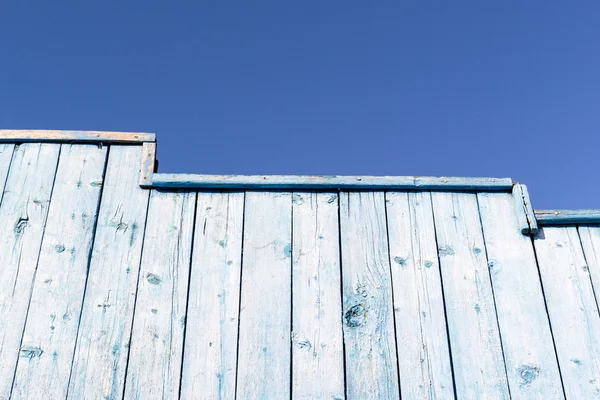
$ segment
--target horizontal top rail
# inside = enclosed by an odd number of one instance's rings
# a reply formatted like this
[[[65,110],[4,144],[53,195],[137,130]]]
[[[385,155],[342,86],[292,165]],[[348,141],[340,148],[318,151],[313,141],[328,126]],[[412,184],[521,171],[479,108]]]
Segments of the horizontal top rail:
[[[535,210],[535,215],[538,225],[553,225],[576,224],[593,224],[600,223],[600,209],[584,209],[582,210]]]
[[[0,130],[0,143],[11,142],[72,142],[115,143],[132,143],[155,142],[156,138],[154,133],[130,132],[87,131],[63,130]]]
[[[0,143],[50,142],[59,143],[145,144],[141,163],[141,172],[140,185],[144,188],[153,189],[176,189],[217,190],[221,189],[276,190],[424,190],[442,191],[499,192],[512,191],[516,183],[509,178],[471,177],[386,176],[313,176],[291,175],[224,175],[156,173],[156,137],[155,133],[96,131],[61,130],[0,130]],[[518,195],[518,204],[524,201],[526,223],[522,223],[524,232],[535,233],[537,224],[542,225],[600,224],[600,209],[576,210],[532,210],[527,193]]]
[[[321,190],[330,189],[345,189],[366,190],[370,189],[387,190],[408,190],[413,189],[430,190],[485,191],[507,191],[512,189],[513,183],[510,178],[478,178],[444,177],[390,176],[300,176],[266,175],[262,176],[226,175],[167,174],[163,173],[155,173],[152,178],[152,188],[159,188],[229,189],[317,189]]]

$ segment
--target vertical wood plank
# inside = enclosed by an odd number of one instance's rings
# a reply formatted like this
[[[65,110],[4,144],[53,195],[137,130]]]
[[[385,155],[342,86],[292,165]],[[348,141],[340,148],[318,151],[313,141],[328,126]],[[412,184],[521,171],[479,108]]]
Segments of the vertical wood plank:
[[[134,305],[137,285],[149,192],[139,187],[140,162],[142,146],[111,146],[99,213],[86,290],[68,394],[69,398],[118,398],[122,397]]]
[[[461,399],[509,399],[509,392],[495,310],[494,302],[476,196],[476,194],[435,192],[432,196],[436,231],[441,268],[457,397]]]
[[[152,179],[155,167],[156,159],[156,142],[144,142],[142,148],[142,155],[140,175],[140,187],[145,188],[151,187],[152,183]]]
[[[559,399],[564,397],[553,341],[538,273],[533,246],[530,237],[522,234],[515,207],[515,201],[510,193],[478,193],[478,199],[495,298],[507,372],[512,398],[530,398]]]
[[[292,359],[293,366],[292,395],[293,399],[344,399],[344,361],[341,317],[340,268],[338,213],[338,195],[334,193],[293,193],[293,253],[292,276],[293,297],[292,308],[293,312]]]
[[[244,192],[198,193],[198,199],[193,251],[184,351],[184,361],[182,375],[181,398],[195,398],[201,392],[204,397],[214,399],[233,399],[235,395],[240,283],[242,251],[242,234],[244,199]]]
[[[27,144],[17,147],[13,159],[11,172],[6,181],[6,185],[2,184],[4,190],[2,202],[0,206],[0,399],[8,399],[10,393],[19,353],[19,349],[29,303],[31,291],[49,205],[59,155],[60,145],[54,144]],[[4,154],[0,158],[0,173],[8,170],[8,166],[4,166]]]
[[[600,397],[600,319],[597,305],[590,279],[589,268],[583,253],[577,228],[572,227],[543,227],[534,242],[538,258],[539,267],[560,366],[566,397],[576,399],[591,399]]]
[[[291,194],[275,192],[247,192],[244,220],[244,237],[240,319],[237,391],[237,399],[282,399],[290,397],[290,372],[291,300]]]
[[[105,164],[107,149],[92,145],[62,145],[53,191],[41,248],[29,310],[23,336],[14,384],[12,399],[64,398],[66,394],[84,291],[89,259]]]
[[[398,378],[391,280],[385,212],[384,192],[341,192],[340,197],[340,213],[343,299],[343,322],[345,349],[346,383],[347,396],[351,399],[398,399],[400,394]]]
[[[149,208],[147,225],[144,237],[144,249],[140,271],[140,277],[135,310],[129,360],[127,371],[125,399],[173,399],[178,398],[181,370],[189,272],[196,193],[172,193],[152,191]]]
[[[579,225],[578,230],[584,254],[594,289],[597,303],[599,302],[600,290],[600,225]]]
[[[0,144],[0,193],[3,193],[7,177],[8,177],[9,169],[15,146],[12,144]],[[0,202],[2,197],[0,194]]]
[[[396,321],[396,332],[398,347],[398,358],[402,397],[413,399],[450,399],[454,397],[453,384],[440,273],[438,260],[430,192],[408,193],[388,192],[386,198]]]

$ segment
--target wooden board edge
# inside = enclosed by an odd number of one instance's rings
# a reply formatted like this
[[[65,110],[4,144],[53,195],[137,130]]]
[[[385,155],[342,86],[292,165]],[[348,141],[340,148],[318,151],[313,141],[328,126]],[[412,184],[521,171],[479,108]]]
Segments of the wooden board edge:
[[[513,187],[513,196],[515,203],[517,215],[517,220],[522,233],[523,235],[537,234],[538,230],[538,226],[535,214],[530,199],[526,185],[516,183]]]
[[[539,225],[563,225],[586,224],[600,224],[600,209],[584,209],[582,210],[535,210],[535,216]]]
[[[275,189],[296,190],[432,190],[455,191],[512,191],[513,184],[511,178],[478,178],[444,177],[385,176],[321,176],[243,175],[213,175],[191,174],[154,174],[152,182],[152,188],[177,189],[189,188],[200,189],[260,189],[271,190]]]
[[[65,130],[0,130],[0,143],[44,142],[51,142],[84,143],[88,142],[109,144],[114,143],[133,143],[156,142],[156,136],[154,133],[134,132],[89,131]]]
[[[144,142],[143,144],[142,157],[140,171],[140,187],[145,188],[152,188],[153,175],[156,170],[157,163],[156,160],[156,142]]]

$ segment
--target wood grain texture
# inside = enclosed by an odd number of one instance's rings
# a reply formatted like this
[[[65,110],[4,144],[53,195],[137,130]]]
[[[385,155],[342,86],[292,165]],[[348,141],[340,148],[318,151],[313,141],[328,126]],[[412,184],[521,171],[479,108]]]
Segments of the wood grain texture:
[[[536,234],[538,231],[537,220],[536,220],[534,211],[532,206],[527,187],[521,184],[514,184],[512,193],[515,206],[516,218],[523,235]]]
[[[193,399],[202,393],[205,398],[216,399],[231,399],[235,397],[240,281],[242,250],[242,234],[244,199],[244,192],[217,193],[199,193],[198,198],[189,295],[181,390],[181,398]]]
[[[535,215],[538,225],[553,225],[596,224],[600,224],[600,209],[591,209],[587,210],[535,210]]]
[[[4,188],[9,171],[9,168],[13,154],[15,146],[11,144],[0,144],[0,193],[4,192]],[[0,194],[0,203],[2,196]]]
[[[398,358],[402,397],[413,399],[450,399],[454,397],[452,371],[448,343],[442,289],[435,234],[430,192],[405,193],[387,192],[386,199],[395,308],[396,332],[398,347]]]
[[[0,359],[0,399],[9,399],[11,388],[19,353],[19,349],[27,312],[45,224],[59,155],[60,145],[48,144],[28,144],[17,147],[13,158],[11,172],[4,187],[2,202],[0,206]],[[0,156],[0,162],[5,162]]]
[[[591,399],[600,397],[600,317],[590,278],[589,268],[583,253],[577,228],[573,227],[544,227],[534,241],[544,291],[563,380],[566,397],[574,399]]]
[[[510,395],[507,382],[490,278],[478,210],[476,194],[458,193],[441,193],[432,193],[436,232],[442,275],[457,398],[464,399],[508,399]]]
[[[154,172],[156,160],[156,143],[152,142],[143,143],[142,156],[140,176],[140,186],[144,188],[149,188],[152,184],[152,179]]]
[[[561,380],[547,314],[532,243],[530,237],[521,233],[512,196],[507,193],[479,193],[478,198],[492,282],[495,296],[498,319],[502,340],[508,378],[513,399],[560,399],[564,397],[561,384]]]
[[[139,270],[149,191],[139,188],[139,161],[141,157],[142,146],[111,146],[95,235],[94,246],[90,262],[85,299],[83,306],[68,394],[69,398],[118,398],[122,396],[134,305]]]
[[[65,398],[67,389],[88,267],[89,256],[93,239],[93,233],[102,183],[107,149],[92,145],[61,145],[61,152],[39,258],[29,310],[23,336],[13,389],[12,399]]]
[[[599,303],[600,289],[600,225],[579,225],[578,230],[584,254],[590,275],[596,298],[596,302]]]
[[[342,325],[340,316],[342,311],[340,287],[341,283],[338,220],[338,195],[334,193],[293,193],[293,240],[292,289],[293,296],[292,372],[292,399],[344,399],[344,358]]]
[[[147,225],[144,237],[144,249],[141,266],[126,382],[125,399],[174,399],[178,397],[180,384],[189,272],[191,253],[196,193],[171,193],[152,191],[149,208]]]
[[[257,192],[247,192],[244,219],[243,269],[242,274],[237,391],[237,399],[282,399],[290,397],[291,355],[290,343],[291,329],[291,216],[291,193]]]
[[[246,189],[281,189],[296,190],[319,189],[378,189],[399,190],[403,189],[464,190],[512,191],[512,180],[508,178],[478,178],[444,177],[387,176],[283,176],[279,175],[257,176],[227,175],[164,174],[153,174],[152,186],[158,188],[190,188],[219,189],[227,188]]]
[[[114,143],[130,143],[151,142],[155,142],[155,134],[151,133],[131,132],[82,131],[68,130],[0,130],[0,142],[91,142]]]
[[[391,277],[385,214],[384,192],[341,192],[340,197],[340,220],[342,267],[343,307],[343,321],[345,350],[346,386],[348,399],[398,399],[400,395],[398,377],[394,324]]]

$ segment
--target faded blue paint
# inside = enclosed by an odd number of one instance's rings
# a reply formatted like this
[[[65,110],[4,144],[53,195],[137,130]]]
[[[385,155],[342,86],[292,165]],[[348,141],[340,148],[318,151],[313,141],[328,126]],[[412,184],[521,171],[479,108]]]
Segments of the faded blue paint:
[[[141,166],[140,173],[140,185],[143,189],[151,186],[156,160],[155,161],[156,149],[156,143],[144,143],[143,145]]]
[[[526,186],[521,184],[515,184],[513,188],[513,196],[518,223],[522,233],[527,235],[532,234],[536,234],[538,231],[537,221],[535,215],[530,199],[528,190]]]
[[[52,130],[0,130],[0,143],[5,142],[12,142],[16,143],[27,142],[65,142],[69,143],[78,142],[126,143],[156,142],[156,138],[154,133],[134,133],[95,131],[74,131],[64,130],[60,131]]]
[[[533,211],[526,188],[507,179],[477,178],[391,177],[221,176],[154,174],[154,185],[170,189],[249,189],[275,189],[246,209],[244,193],[213,190],[196,204],[193,190],[185,212],[175,216],[169,205],[169,190],[140,190],[137,165],[151,171],[150,153],[142,154],[140,146],[111,146],[107,172],[112,168],[114,180],[71,178],[75,197],[104,186],[100,207],[102,217],[96,222],[95,207],[85,212],[69,212],[57,223],[94,225],[91,250],[74,246],[68,234],[47,236],[45,251],[67,263],[92,256],[84,299],[78,295],[76,307],[58,307],[43,313],[31,313],[26,324],[41,326],[36,335],[51,335],[52,342],[21,340],[39,244],[45,228],[42,209],[56,203],[59,185],[51,198],[40,191],[10,189],[23,180],[28,164],[20,162],[25,146],[2,145],[12,153],[0,158],[0,186],[6,184],[4,199],[0,199],[0,235],[7,244],[0,253],[0,304],[15,308],[15,292],[19,294],[23,312],[8,313],[11,324],[1,326],[11,339],[0,344],[0,390],[8,382],[9,387],[17,365],[64,365],[74,358],[72,382],[57,382],[57,386],[69,385],[71,398],[89,390],[111,399],[126,390],[147,392],[169,385],[191,394],[197,382],[212,382],[217,393],[234,394],[238,340],[246,340],[241,353],[251,360],[256,340],[265,368],[242,371],[245,397],[265,397],[274,374],[282,397],[303,397],[294,391],[294,382],[305,379],[304,386],[316,391],[310,398],[338,398],[337,392],[324,395],[302,375],[285,378],[307,364],[299,357],[281,361],[291,349],[319,357],[332,349],[322,341],[335,329],[315,323],[320,336],[302,334],[298,320],[288,321],[290,304],[294,315],[313,311],[320,319],[326,307],[333,308],[339,336],[344,333],[339,369],[326,367],[340,380],[348,371],[348,393],[354,395],[380,381],[376,389],[392,398],[411,397],[410,388],[432,395],[436,382],[444,382],[443,389],[457,388],[457,393],[494,392],[493,385],[501,385],[504,394],[504,379],[487,379],[476,371],[505,370],[513,398],[564,398],[547,318],[531,241],[519,233],[539,225],[576,224],[600,224],[600,210]],[[399,386],[395,372],[397,355],[404,383],[409,382],[401,360],[408,353],[404,330],[409,324],[420,331],[422,341],[439,333],[446,344],[446,323],[450,343],[470,336],[470,342],[454,355],[454,374],[440,368],[451,349],[426,345],[411,364],[439,368],[434,380],[416,374],[418,380]],[[287,292],[290,281],[302,278],[297,270],[287,271],[301,256],[323,255],[323,243],[331,243],[341,253],[319,266],[341,272],[339,283],[328,287],[323,274],[309,273],[301,279],[311,300],[299,300],[299,291]],[[558,351],[566,387],[593,386],[600,373],[593,358],[584,351],[567,353],[560,342]],[[574,270],[596,285],[599,267],[594,248],[600,245],[598,225],[571,229],[575,239],[580,235],[587,259],[574,262]],[[84,283],[69,275],[68,286],[42,264],[36,275],[34,312],[58,289],[77,295]],[[546,268],[554,272],[570,263],[554,264],[553,256],[580,242],[552,239],[548,228]],[[275,235],[293,212],[314,206],[317,221],[313,232],[294,215],[294,229]],[[489,347],[467,329],[455,329],[471,317],[468,327],[499,330],[503,346]],[[80,318],[79,301],[84,302],[77,344],[60,342],[60,332],[68,325],[73,332]],[[455,194],[469,200],[469,208],[457,201],[440,208],[435,199],[454,191],[479,192]],[[164,196],[164,207],[148,210],[151,232],[144,224],[147,195]],[[486,265],[489,269],[495,298],[468,294],[471,289],[488,289]],[[24,397],[34,390],[20,375],[13,398]],[[324,198],[317,208],[313,193],[325,189],[347,189],[353,193],[318,193]],[[319,222],[325,214],[324,206],[332,208],[332,226],[329,231]],[[93,378],[99,370],[108,371],[106,391]],[[136,149],[135,157],[114,158],[123,148]],[[58,149],[45,179],[50,184],[56,168]],[[479,358],[464,358],[471,348],[484,348]],[[370,381],[359,382],[367,365],[373,365]],[[300,233],[310,234],[310,243],[295,246]],[[176,226],[184,218],[187,222],[186,234],[178,236]],[[136,177],[116,183],[119,176],[136,170]],[[277,197],[285,198],[278,213],[271,204]],[[452,307],[465,305],[461,323]],[[201,378],[204,362],[215,368]],[[164,350],[163,354],[148,352],[147,344]],[[253,393],[253,380],[261,380],[263,387]],[[503,351],[503,357],[484,357],[489,352]],[[522,344],[521,332],[527,332],[532,341]],[[426,204],[435,217],[427,215],[418,204]],[[37,369],[42,379],[55,371]],[[439,301],[441,314],[427,305]],[[172,383],[161,381],[163,367]],[[553,322],[552,331],[564,329],[563,324]],[[469,265],[476,262],[478,270],[469,275]],[[480,222],[484,241],[476,240]],[[591,313],[595,312],[593,297],[588,295]],[[130,333],[137,345],[128,350]],[[239,325],[239,305],[246,319]],[[32,232],[37,232],[36,243],[29,243]],[[87,348],[100,356],[87,358]],[[153,360],[159,368],[150,368],[146,361]],[[290,193],[296,189],[313,189],[303,193]],[[173,279],[181,280],[181,287],[173,287]],[[407,324],[409,312],[417,323]],[[90,135],[90,142],[106,141]],[[280,373],[292,363],[291,373]],[[128,353],[129,371],[123,370]],[[247,209],[255,214],[255,220],[249,219]],[[542,272],[542,281],[553,274]],[[239,301],[240,286],[246,295]],[[213,353],[212,362],[202,357]],[[400,234],[399,226],[411,228]],[[582,237],[589,228],[594,235]],[[536,351],[523,351],[520,344]],[[277,283],[268,280],[277,273]],[[197,304],[188,310],[188,300]],[[545,244],[541,234],[536,243]],[[434,277],[442,271],[444,280]]]
[[[581,224],[600,224],[600,209],[590,209],[588,210],[536,210],[535,215],[538,225],[558,225]]]
[[[283,189],[290,190],[307,189],[324,190],[331,189],[380,190],[436,190],[459,191],[511,191],[513,184],[511,178],[476,178],[444,177],[382,176],[378,177],[374,176],[279,176],[275,175],[265,176],[219,175],[173,174],[165,174],[155,173],[152,179],[152,188],[187,188],[210,189],[228,188],[243,189]],[[332,201],[336,200],[332,196]]]

